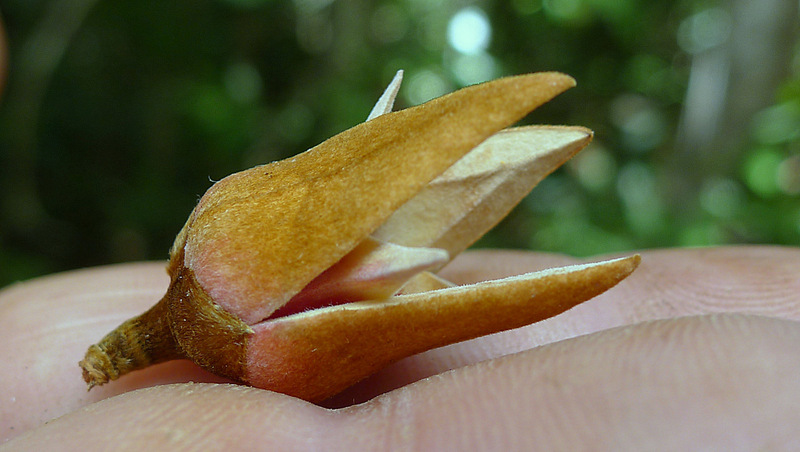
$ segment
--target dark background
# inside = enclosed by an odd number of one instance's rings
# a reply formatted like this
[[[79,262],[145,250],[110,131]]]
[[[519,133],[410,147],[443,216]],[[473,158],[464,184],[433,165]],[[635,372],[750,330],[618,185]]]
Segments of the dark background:
[[[166,258],[169,246],[199,197],[211,184],[229,173],[298,153],[365,119],[371,107],[396,70],[404,68],[406,77],[395,108],[404,108],[467,85],[500,76],[544,70],[560,70],[575,77],[580,85],[532,114],[526,122],[583,125],[596,130],[595,142],[578,157],[540,184],[503,223],[478,244],[588,255],[639,248],[747,243],[800,244],[800,83],[799,73],[797,0],[661,1],[627,0],[527,0],[470,2],[450,0],[343,1],[197,0],[188,1],[4,0],[0,8],[5,27],[9,59],[7,81],[0,103],[0,285],[61,270],[125,261]]]

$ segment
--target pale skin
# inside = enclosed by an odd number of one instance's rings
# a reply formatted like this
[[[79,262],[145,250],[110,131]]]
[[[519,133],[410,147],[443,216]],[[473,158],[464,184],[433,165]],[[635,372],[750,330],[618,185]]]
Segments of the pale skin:
[[[125,319],[148,308],[169,284],[161,263],[119,265],[56,275],[0,290],[0,380],[3,388],[0,406],[0,439],[15,438],[0,449],[41,450],[77,449],[176,450],[476,450],[657,450],[785,450],[800,446],[800,322],[800,249],[777,247],[728,247],[642,252],[642,264],[633,275],[608,292],[557,317],[527,327],[439,349],[405,359],[320,406],[272,392],[227,384],[184,361],[167,363],[136,372],[87,393],[77,363],[88,345]],[[570,258],[536,252],[465,252],[441,273],[459,284],[574,263]]]

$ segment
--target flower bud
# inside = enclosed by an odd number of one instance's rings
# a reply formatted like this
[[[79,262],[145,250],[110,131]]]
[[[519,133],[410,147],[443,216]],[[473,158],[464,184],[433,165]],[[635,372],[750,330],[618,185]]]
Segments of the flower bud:
[[[230,175],[212,186],[200,200],[172,246],[168,271],[172,280],[165,296],[149,311],[124,323],[90,348],[80,365],[90,388],[151,364],[186,357],[211,372],[248,384],[312,400],[326,399],[394,361],[428,349],[524,325],[553,316],[612,287],[636,268],[638,257],[552,270],[456,288],[433,273],[497,223],[535,184],[590,142],[592,132],[578,127],[526,127],[499,132],[575,83],[570,77],[556,73],[540,73],[506,78],[470,87],[410,109],[388,114],[399,84],[398,76],[366,121],[297,156]]]

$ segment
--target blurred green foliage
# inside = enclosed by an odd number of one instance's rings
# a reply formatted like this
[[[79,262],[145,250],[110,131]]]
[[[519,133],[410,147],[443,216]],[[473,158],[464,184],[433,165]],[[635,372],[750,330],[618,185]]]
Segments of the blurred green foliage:
[[[116,2],[92,0],[5,0],[1,6],[10,48],[10,72],[0,111],[0,285],[64,269],[142,259],[165,259],[172,240],[195,203],[212,182],[240,169],[290,156],[364,120],[377,97],[396,70],[405,68],[405,81],[396,108],[407,107],[473,83],[517,73],[556,69],[573,75],[580,85],[532,114],[526,122],[581,124],[596,130],[595,142],[563,169],[550,176],[478,246],[514,247],[587,255],[650,247],[751,243],[800,244],[800,83],[795,65],[797,5],[776,0],[791,11],[765,19],[778,33],[760,62],[737,66],[738,36],[751,16],[737,9],[738,1],[550,0],[475,1],[439,0],[334,1],[330,0],[195,0]],[[746,77],[775,74],[753,83]]]

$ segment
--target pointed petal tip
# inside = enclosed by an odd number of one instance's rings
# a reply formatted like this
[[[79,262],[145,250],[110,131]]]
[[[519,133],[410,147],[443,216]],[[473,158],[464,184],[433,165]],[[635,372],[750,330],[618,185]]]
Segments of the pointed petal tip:
[[[479,88],[487,95],[495,97],[501,103],[494,107],[509,112],[514,111],[518,114],[517,121],[543,104],[576,85],[576,80],[565,74],[557,72],[539,72],[514,76],[499,79],[482,84],[483,88]],[[487,102],[486,106],[488,111],[493,102]]]
[[[566,74],[559,72],[552,71],[550,72],[539,72],[522,75],[518,77],[526,77],[537,80],[537,83],[545,82],[562,92],[577,85],[576,79]]]
[[[591,141],[593,139],[594,135],[594,131],[586,127],[580,126],[572,126],[573,130],[579,131],[585,134],[587,139]]]
[[[368,116],[367,121],[371,120],[377,117],[391,112],[396,97],[399,91],[403,78],[404,71],[400,68],[396,73],[391,81]]]
[[[641,262],[641,257],[638,253],[633,255],[604,260],[576,266],[564,267],[553,269],[557,271],[561,270],[593,267],[599,270],[605,270],[605,274],[608,278],[608,289],[612,287],[626,278],[637,268]]]
[[[630,256],[619,258],[607,262],[610,263],[618,263],[621,269],[628,274],[632,273],[641,263],[641,254],[635,254]]]

